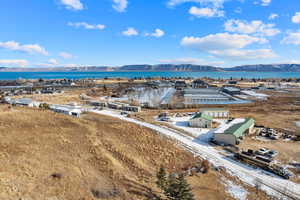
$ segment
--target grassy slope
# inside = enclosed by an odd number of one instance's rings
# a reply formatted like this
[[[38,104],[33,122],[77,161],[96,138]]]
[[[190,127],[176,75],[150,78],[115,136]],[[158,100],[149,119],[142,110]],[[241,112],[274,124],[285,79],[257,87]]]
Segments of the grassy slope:
[[[171,142],[144,128],[114,119],[92,114],[88,114],[79,119],[50,112],[26,108],[15,108],[9,109],[5,106],[0,106],[0,199],[13,200],[17,199],[36,200],[46,199],[81,200],[98,199],[92,194],[92,190],[97,191],[100,200],[109,195],[110,199],[145,199],[149,192],[155,189],[153,176],[160,165],[165,165],[171,172],[196,162],[192,155],[175,146]],[[198,199],[231,199],[224,191],[224,186],[218,182],[219,172],[210,171],[210,174],[193,177],[191,181]],[[53,173],[61,174],[62,178],[52,178]],[[114,197],[115,188],[118,192]]]

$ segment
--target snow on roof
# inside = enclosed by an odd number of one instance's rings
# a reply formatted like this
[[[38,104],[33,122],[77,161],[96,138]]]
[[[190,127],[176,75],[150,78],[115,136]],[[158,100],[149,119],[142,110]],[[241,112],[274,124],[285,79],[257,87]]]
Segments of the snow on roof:
[[[78,106],[62,105],[50,105],[51,110],[52,109],[64,111],[69,112],[75,112],[80,113],[82,112],[81,109],[80,110]]]
[[[255,91],[248,90],[244,90],[240,92],[242,92],[242,93],[250,96],[261,97],[268,97],[268,95],[260,93],[256,93]]]

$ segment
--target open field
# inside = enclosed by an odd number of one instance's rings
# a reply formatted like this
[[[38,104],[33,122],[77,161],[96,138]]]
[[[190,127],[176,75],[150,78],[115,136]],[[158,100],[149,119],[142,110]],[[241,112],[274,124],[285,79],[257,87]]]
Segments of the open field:
[[[50,112],[26,108],[10,108],[0,105],[0,199],[12,200],[19,199],[33,200],[48,199],[80,200],[101,199],[147,199],[148,195],[157,191],[153,177],[161,164],[171,171],[177,171],[196,162],[192,154],[188,153],[154,132],[140,126],[108,117],[94,114],[86,114],[80,119]],[[211,171],[207,174],[194,176],[188,179],[191,184],[198,199],[233,199],[225,190],[220,178],[227,175],[222,172]],[[262,199],[266,199],[265,193],[260,192]],[[255,199],[255,195],[249,194],[249,199]],[[248,190],[253,191],[253,187]]]

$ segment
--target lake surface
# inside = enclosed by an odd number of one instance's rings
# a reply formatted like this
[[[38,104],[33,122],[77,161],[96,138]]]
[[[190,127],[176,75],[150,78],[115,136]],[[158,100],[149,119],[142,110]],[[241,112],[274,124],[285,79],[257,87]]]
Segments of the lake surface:
[[[64,79],[62,78],[71,79],[94,78],[103,78],[107,77],[110,78],[121,77],[128,78],[141,77],[145,78],[150,77],[188,77],[199,78],[203,77],[218,78],[232,78],[230,77],[237,78],[300,78],[300,72],[0,72],[0,80],[14,80],[19,78],[28,79],[37,79],[41,78],[46,79]]]

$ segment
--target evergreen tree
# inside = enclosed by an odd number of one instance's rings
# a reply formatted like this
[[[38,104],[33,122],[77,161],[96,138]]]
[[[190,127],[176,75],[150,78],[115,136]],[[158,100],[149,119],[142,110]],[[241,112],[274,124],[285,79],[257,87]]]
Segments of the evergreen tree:
[[[157,185],[161,190],[165,190],[165,189],[167,185],[167,175],[165,170],[162,166],[156,176],[157,178],[156,185],[157,183]]]
[[[189,185],[182,174],[178,177],[169,177],[168,182],[168,186],[165,190],[165,194],[168,199],[169,200],[194,200],[194,196],[191,191],[191,189]]]
[[[192,194],[190,186],[185,179],[183,175],[180,175],[178,179],[179,196],[178,200],[180,199],[181,200],[194,200],[194,195]]]

